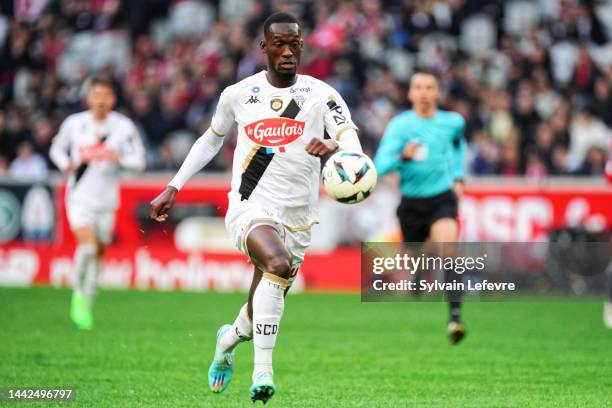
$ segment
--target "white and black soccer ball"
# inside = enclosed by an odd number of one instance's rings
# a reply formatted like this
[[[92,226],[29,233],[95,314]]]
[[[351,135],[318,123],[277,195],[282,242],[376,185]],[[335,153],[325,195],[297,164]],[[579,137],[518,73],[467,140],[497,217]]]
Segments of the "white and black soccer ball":
[[[377,174],[373,161],[366,155],[357,151],[341,151],[332,155],[327,161],[322,172],[324,189],[329,196],[340,203],[351,204],[359,203],[369,196],[375,187],[377,180]]]

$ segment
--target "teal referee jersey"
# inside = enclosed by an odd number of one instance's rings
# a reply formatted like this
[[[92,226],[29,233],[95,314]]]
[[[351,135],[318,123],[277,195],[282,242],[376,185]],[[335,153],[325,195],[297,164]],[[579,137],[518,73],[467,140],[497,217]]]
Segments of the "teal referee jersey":
[[[438,110],[432,118],[424,118],[419,116],[412,110],[408,110],[394,117],[387,126],[374,160],[379,176],[395,171],[399,171],[401,192],[404,197],[424,198],[431,197],[451,189],[454,181],[464,179],[464,158],[466,147],[464,136],[465,121],[457,112]],[[414,159],[407,161],[400,158],[402,152],[406,144],[411,142],[417,142],[420,146]]]

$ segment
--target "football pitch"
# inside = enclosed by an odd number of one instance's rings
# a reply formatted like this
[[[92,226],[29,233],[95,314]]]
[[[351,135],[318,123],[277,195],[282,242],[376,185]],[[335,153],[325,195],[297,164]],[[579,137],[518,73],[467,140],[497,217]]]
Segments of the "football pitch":
[[[293,407],[612,407],[612,331],[602,326],[602,302],[544,302],[468,303],[463,308],[469,336],[458,346],[450,346],[446,337],[446,305],[441,303],[361,303],[357,295],[321,294],[288,295],[274,359],[277,394],[266,406]],[[216,330],[223,323],[232,322],[246,296],[242,294],[106,291],[99,295],[95,311],[96,328],[88,333],[75,330],[68,318],[70,291],[45,288],[26,289],[0,289],[0,387],[76,387],[76,401],[55,406],[128,407],[253,407],[248,397],[252,364],[252,343],[241,344],[237,350],[235,377],[229,389],[219,396],[208,391],[206,375],[213,349]]]

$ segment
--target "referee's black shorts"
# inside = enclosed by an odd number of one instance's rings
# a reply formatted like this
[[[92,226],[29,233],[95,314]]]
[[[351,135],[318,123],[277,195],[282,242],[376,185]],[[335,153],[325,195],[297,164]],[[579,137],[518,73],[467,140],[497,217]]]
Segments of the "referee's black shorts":
[[[452,190],[448,190],[435,196],[424,198],[415,198],[403,197],[397,210],[403,237],[403,242],[424,242],[429,236],[431,227],[435,222],[441,219],[446,218],[456,219],[458,214],[458,201],[455,194]]]

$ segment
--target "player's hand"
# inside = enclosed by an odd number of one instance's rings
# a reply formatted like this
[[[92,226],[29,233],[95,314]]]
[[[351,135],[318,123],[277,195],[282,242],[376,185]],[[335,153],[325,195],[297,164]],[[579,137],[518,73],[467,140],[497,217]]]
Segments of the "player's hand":
[[[402,160],[413,160],[420,146],[420,144],[416,142],[410,142],[405,145],[401,155]]]
[[[83,163],[88,163],[96,159],[97,155],[97,146],[89,146],[87,147],[82,147],[79,152],[80,160]]]
[[[176,195],[178,191],[177,189],[171,186],[167,186],[164,191],[151,201],[150,206],[150,218],[158,222],[163,222],[167,220],[168,216],[168,211],[173,207]]]
[[[109,161],[114,164],[118,165],[119,163],[120,158],[118,153],[114,150],[106,147],[101,147],[96,153],[96,160],[105,161]]]
[[[312,138],[306,147],[306,152],[312,155],[320,157],[335,152],[338,148],[338,143],[331,139],[326,139],[322,140],[317,138]]]
[[[453,184],[453,189],[456,195],[459,200],[463,197],[464,193],[465,185],[463,181],[461,180],[455,180]]]

